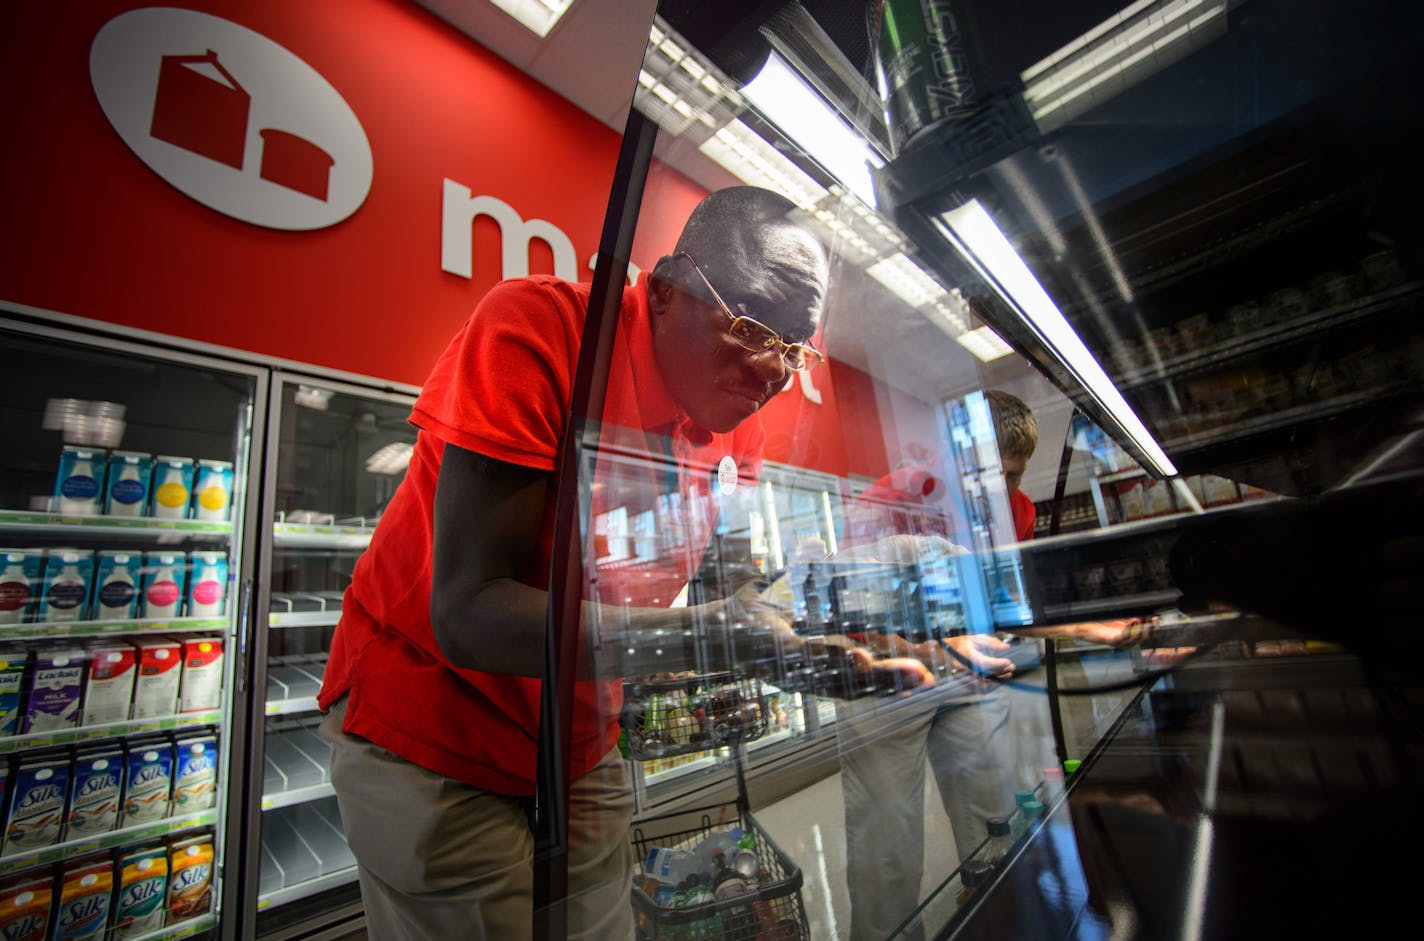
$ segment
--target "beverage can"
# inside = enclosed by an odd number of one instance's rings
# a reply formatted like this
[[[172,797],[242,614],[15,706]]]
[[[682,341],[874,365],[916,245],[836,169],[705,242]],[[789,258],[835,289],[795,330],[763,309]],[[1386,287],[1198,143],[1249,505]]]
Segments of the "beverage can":
[[[152,455],[140,452],[114,451],[109,454],[104,510],[105,515],[132,517],[142,516],[148,507],[153,465]]]
[[[159,518],[180,519],[188,517],[195,470],[192,458],[163,455],[158,455],[154,462],[150,508],[150,515]]]
[[[920,132],[941,121],[961,118],[973,112],[983,91],[978,73],[980,58],[965,0],[882,0],[872,8],[871,28],[878,76],[885,97],[892,143],[898,152],[910,144]]]
[[[52,503],[52,511],[66,515],[95,515],[101,512],[103,504],[103,487],[107,460],[104,450],[70,445],[64,447],[61,453]]]
[[[197,461],[193,497],[192,517],[196,519],[222,521],[229,519],[232,499],[234,477],[233,464],[229,461],[202,459]]]

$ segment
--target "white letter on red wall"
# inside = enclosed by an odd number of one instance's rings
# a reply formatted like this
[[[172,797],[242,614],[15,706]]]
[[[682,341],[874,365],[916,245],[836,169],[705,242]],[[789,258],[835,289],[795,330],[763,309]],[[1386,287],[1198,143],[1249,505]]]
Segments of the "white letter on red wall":
[[[467,278],[473,278],[473,220],[482,214],[491,217],[500,227],[502,247],[502,278],[522,277],[529,274],[529,244],[535,237],[544,240],[552,251],[555,276],[567,280],[577,280],[578,274],[575,250],[568,236],[551,223],[540,219],[526,221],[508,204],[492,196],[473,197],[469,188],[447,178],[443,182],[441,261],[442,270]]]

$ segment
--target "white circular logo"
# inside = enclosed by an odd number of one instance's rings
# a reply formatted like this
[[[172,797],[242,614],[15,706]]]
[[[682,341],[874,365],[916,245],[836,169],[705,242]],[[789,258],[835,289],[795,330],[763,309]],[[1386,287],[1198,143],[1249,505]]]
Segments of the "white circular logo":
[[[330,226],[347,218],[364,202],[372,181],[373,159],[363,128],[344,98],[317,72],[279,44],[245,27],[205,13],[169,8],[144,8],[121,14],[101,27],[90,49],[90,78],[104,114],[127,145],[154,171],[190,197],[218,211],[253,224],[282,230],[310,230]]]
[[[720,461],[717,468],[717,477],[720,493],[725,496],[730,495],[736,491],[738,482],[738,468],[734,459],[729,455],[723,457]]]

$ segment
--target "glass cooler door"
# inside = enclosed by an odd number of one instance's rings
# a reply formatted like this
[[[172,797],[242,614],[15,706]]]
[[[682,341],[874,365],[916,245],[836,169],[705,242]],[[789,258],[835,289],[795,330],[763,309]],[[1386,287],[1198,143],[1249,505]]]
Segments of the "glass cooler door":
[[[113,336],[0,316],[0,425],[5,441],[0,460],[0,767],[4,825],[0,873],[6,908],[40,896],[73,903],[30,914],[56,933],[97,925],[100,934],[123,927],[145,938],[234,937],[238,920],[241,800],[245,714],[246,619],[252,580],[253,432],[263,424],[266,370]]]
[[[1406,144],[1420,128],[1424,32],[1413,4],[1187,0],[1079,3],[808,2],[659,5],[639,74],[593,292],[560,494],[563,508],[550,635],[557,651],[541,784],[550,893],[561,892],[559,806],[571,718],[616,714],[632,762],[707,755],[728,786],[672,795],[633,821],[640,864],[631,895],[640,938],[1150,936],[1258,920],[1315,873],[1333,871],[1348,832],[1382,856],[1396,827],[1360,810],[1391,805],[1417,827],[1419,680],[1406,635],[1418,589],[1423,349],[1419,327],[1423,186]],[[703,451],[680,414],[634,428],[616,382],[637,329],[617,313],[625,262],[662,280],[726,330],[719,308],[795,330],[784,296],[707,245],[694,263],[674,243],[700,195],[742,182],[778,191],[830,252],[830,284],[813,343],[826,364],[793,372],[756,417],[766,432],[760,477]],[[710,614],[749,583],[807,645],[762,646],[746,659]],[[797,770],[752,762],[772,690],[815,703]],[[817,645],[837,639],[922,661],[934,683],[877,686]],[[726,874],[666,869],[665,863],[743,837],[755,857],[735,899],[698,890]],[[996,431],[997,392],[1011,392],[1035,413],[1038,441],[1021,477],[1010,431]],[[638,635],[626,608],[687,606],[687,629]],[[573,699],[574,675],[587,663],[622,678],[622,698]],[[1254,895],[1246,875],[1278,865],[1258,851],[1286,834],[1296,855]],[[1013,660],[1012,677],[981,675],[965,649]],[[1155,857],[1145,831],[1171,835]],[[1358,714],[1359,742],[1341,737]]]
[[[253,747],[248,768],[256,806],[250,826],[248,872],[257,890],[246,902],[256,908],[255,935],[266,938],[290,937],[319,925],[359,917],[360,905],[354,860],[346,843],[328,771],[328,748],[314,730],[321,718],[316,702],[325,661],[351,571],[405,470],[416,435],[406,421],[414,396],[323,379],[277,372],[272,395],[267,488],[262,517],[267,528],[262,551],[266,575],[258,593]]]

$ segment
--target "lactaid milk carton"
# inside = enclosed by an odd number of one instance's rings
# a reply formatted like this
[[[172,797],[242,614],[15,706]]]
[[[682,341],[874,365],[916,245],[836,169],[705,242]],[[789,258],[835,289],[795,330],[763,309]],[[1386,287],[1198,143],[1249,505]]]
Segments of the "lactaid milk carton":
[[[173,776],[173,746],[166,738],[158,737],[129,739],[127,746],[125,788],[121,826],[127,827],[164,819],[169,813]]]
[[[141,637],[132,640],[137,650],[137,669],[131,714],[134,719],[173,715],[176,708],[182,669],[182,644],[168,637],[149,638]]]
[[[97,553],[90,618],[99,621],[130,620],[136,618],[139,593],[139,580],[142,569],[142,553],[122,550],[107,550]]]
[[[172,925],[210,911],[212,906],[212,887],[214,863],[214,842],[212,832],[205,831],[199,834],[183,838],[172,843],[169,850],[169,881],[166,924]]]
[[[105,515],[132,517],[142,516],[148,508],[153,468],[153,457],[146,453],[119,451],[112,451],[109,456],[105,493],[104,510]]]
[[[69,548],[55,548],[47,551],[36,619],[45,622],[69,622],[83,619],[88,615],[90,590],[94,571],[94,557],[92,551]]]
[[[192,517],[199,520],[224,521],[229,519],[233,492],[234,474],[232,462],[202,459],[197,461],[193,494]]]
[[[140,586],[139,617],[143,619],[172,619],[181,616],[186,583],[186,557],[184,553],[171,551],[153,551],[144,554]]]
[[[3,855],[9,855],[50,846],[61,841],[69,790],[70,761],[66,755],[52,753],[22,756],[17,762],[11,786]]]
[[[138,668],[138,651],[133,644],[121,640],[95,643],[87,647],[87,675],[82,712],[81,725],[85,726],[124,721],[130,717]]]
[[[103,941],[107,931],[113,895],[113,860],[107,855],[90,855],[65,861],[61,864],[58,885],[59,898],[54,913],[51,941]]]
[[[51,507],[52,511],[64,515],[95,515],[101,513],[103,506],[103,487],[107,462],[106,452],[101,449],[72,446],[65,446],[62,450]]]
[[[26,676],[29,664],[30,653],[28,649],[17,647],[0,647],[0,737],[16,735],[20,726],[21,708]]]
[[[212,710],[219,708],[221,704],[223,660],[223,639],[219,636],[186,637],[182,641],[182,672],[180,690],[179,711],[183,713]]]
[[[35,615],[42,584],[44,552],[39,549],[0,549],[0,626],[23,623],[32,620]]]
[[[0,937],[10,941],[48,941],[53,894],[52,874],[49,865],[24,870],[0,881]]]
[[[150,515],[158,518],[177,519],[187,518],[193,489],[195,467],[192,458],[162,455],[155,458],[152,475],[152,497],[150,503]]]
[[[29,688],[21,734],[57,731],[78,727],[81,713],[80,709],[88,658],[83,647],[61,646],[36,649],[30,675]]]
[[[133,938],[162,927],[165,919],[168,882],[168,849],[159,844],[120,851],[116,863],[116,873],[118,884],[113,916],[116,939]]]
[[[172,814],[176,816],[214,807],[216,796],[217,761],[217,735],[209,729],[194,733],[174,735],[175,766],[172,799]]]
[[[111,832],[118,827],[122,805],[122,792],[126,770],[124,748],[117,739],[109,742],[83,746],[77,749],[73,765],[71,795],[67,817],[67,839],[77,839]]]
[[[199,550],[190,553],[190,570],[185,602],[186,616],[191,617],[221,617],[225,614],[228,580],[228,561],[226,552]]]

